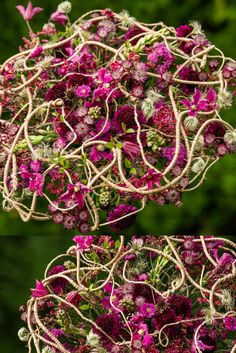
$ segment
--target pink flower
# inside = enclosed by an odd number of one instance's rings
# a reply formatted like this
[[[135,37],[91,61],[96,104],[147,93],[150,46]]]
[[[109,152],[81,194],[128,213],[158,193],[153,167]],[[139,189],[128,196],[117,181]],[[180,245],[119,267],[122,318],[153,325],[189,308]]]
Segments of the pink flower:
[[[236,317],[230,316],[224,318],[224,322],[225,326],[228,331],[236,331]]]
[[[202,99],[202,93],[200,90],[196,89],[195,90],[194,94],[191,100],[187,99],[184,99],[181,101],[183,105],[184,105],[188,108],[188,112],[189,116],[195,116],[201,111],[202,111],[206,110],[207,106],[207,101]]]
[[[41,174],[37,172],[35,173],[30,173],[27,171],[22,171],[21,174],[21,178],[24,179],[28,179],[29,181],[29,189],[34,192],[36,191],[39,196],[43,196],[42,192],[44,183],[44,176]]]
[[[145,303],[141,305],[139,309],[142,315],[147,318],[152,318],[150,317],[154,316],[155,312],[155,305],[150,303],[149,305],[149,303]]]
[[[43,285],[42,281],[40,281],[36,280],[36,285],[35,289],[31,289],[32,293],[32,297],[37,298],[43,297],[44,296],[50,293],[48,292],[47,288]]]
[[[160,185],[160,179],[162,178],[162,174],[161,173],[157,173],[154,169],[150,169],[140,180],[141,181],[145,184],[145,182],[149,190],[151,190],[154,184],[158,186]]]
[[[140,149],[138,145],[138,144],[128,141],[126,141],[122,144],[122,148],[126,154],[130,157],[132,161],[139,155],[140,155]]]
[[[68,17],[63,13],[57,10],[57,11],[52,14],[50,18],[53,21],[62,25],[65,25],[68,20]]]
[[[20,13],[24,19],[26,21],[30,21],[32,18],[43,10],[42,8],[38,7],[33,8],[31,1],[30,1],[27,6],[27,8],[25,8],[21,5],[17,5],[16,7],[17,9]]]
[[[207,112],[211,111],[215,109],[217,109],[218,105],[216,102],[217,96],[217,95],[216,91],[212,88],[210,88],[207,93],[206,97],[207,103],[206,110]]]
[[[94,237],[92,236],[75,236],[73,239],[74,243],[75,241],[77,245],[77,250],[86,250],[90,248],[94,240]]]
[[[77,87],[75,91],[76,95],[81,98],[86,98],[90,95],[91,91],[91,88],[87,85],[81,85]]]
[[[34,58],[37,57],[42,54],[43,50],[43,48],[44,47],[40,46],[38,47],[31,53],[30,58]]]
[[[60,198],[61,201],[71,201],[71,200],[75,201],[75,202],[79,208],[83,208],[84,207],[85,193],[86,192],[91,190],[86,187],[86,186],[79,182],[74,185],[75,184],[69,184],[67,188],[67,190]]]

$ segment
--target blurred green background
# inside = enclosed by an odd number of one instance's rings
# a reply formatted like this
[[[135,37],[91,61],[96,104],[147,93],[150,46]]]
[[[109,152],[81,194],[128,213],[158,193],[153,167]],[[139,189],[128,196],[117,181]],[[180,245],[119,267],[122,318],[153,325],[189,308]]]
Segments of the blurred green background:
[[[155,205],[150,205],[139,215],[136,224],[127,233],[135,233],[182,234],[218,234],[223,233],[232,234],[236,233],[236,183],[235,174],[236,154],[224,158],[214,166],[208,174],[207,180],[202,187],[193,192],[185,194],[183,198],[183,206],[177,210],[174,206],[159,207]],[[209,39],[219,47],[227,56],[236,57],[236,4],[235,0],[181,0],[177,1],[167,0],[138,0],[134,1],[128,0],[120,0],[112,1],[100,0],[80,1],[72,0],[73,8],[71,16],[72,20],[91,9],[108,7],[118,12],[125,8],[129,11],[131,15],[142,21],[153,22],[162,20],[169,25],[178,26],[192,20],[200,21]],[[1,0],[0,23],[0,62],[17,52],[18,46],[22,42],[21,37],[28,34],[26,25],[14,6],[19,4],[18,0]],[[48,223],[39,223],[31,222],[24,224],[15,213],[6,214],[0,211],[0,235],[6,235],[25,234],[29,235],[52,234],[60,235],[69,233],[58,226]],[[36,29],[49,18],[50,14],[57,9],[58,1],[39,0],[32,3],[45,8],[44,12],[36,16],[32,23],[33,28]],[[223,112],[223,117],[236,126],[236,103],[232,110]],[[109,229],[102,228],[100,232],[109,233]],[[22,0],[22,4],[26,5],[28,1]]]

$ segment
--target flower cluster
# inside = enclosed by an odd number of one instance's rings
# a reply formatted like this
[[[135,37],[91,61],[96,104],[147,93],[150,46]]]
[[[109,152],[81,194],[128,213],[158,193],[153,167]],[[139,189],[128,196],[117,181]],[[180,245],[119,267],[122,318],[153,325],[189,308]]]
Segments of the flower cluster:
[[[31,27],[31,20],[43,10],[29,3],[26,9],[20,5],[16,7],[29,26],[30,32],[19,52],[1,65],[0,76],[0,189],[3,196],[3,208],[7,210],[16,209],[24,221],[31,219],[44,220],[50,219],[68,229],[78,229],[82,234],[109,223],[114,230],[121,230],[134,222],[136,213],[144,208],[149,200],[159,205],[174,204],[178,207],[182,204],[181,197],[183,192],[192,190],[201,185],[209,168],[223,155],[236,151],[236,132],[232,126],[221,118],[219,114],[222,109],[230,107],[235,91],[236,64],[233,59],[225,58],[222,52],[209,41],[195,22],[175,28],[169,27],[162,23],[142,24],[123,11],[119,15],[108,9],[92,11],[84,15],[72,24],[69,20],[71,5],[69,1],[63,1],[40,31],[34,33]],[[37,207],[39,197],[45,201]]]
[[[27,305],[20,308],[22,319],[28,327],[22,327],[18,332],[20,340],[27,341],[30,352],[34,343],[38,352],[49,353],[69,353],[73,352],[108,353],[206,353],[235,352],[236,346],[233,335],[236,331],[235,290],[236,263],[235,252],[236,245],[227,239],[210,236],[201,236],[197,237],[181,236],[160,237],[146,236],[142,238],[133,237],[130,243],[124,243],[123,237],[115,241],[110,236],[75,236],[74,240],[76,244],[68,249],[67,254],[58,256],[47,266],[43,280],[37,281]]]

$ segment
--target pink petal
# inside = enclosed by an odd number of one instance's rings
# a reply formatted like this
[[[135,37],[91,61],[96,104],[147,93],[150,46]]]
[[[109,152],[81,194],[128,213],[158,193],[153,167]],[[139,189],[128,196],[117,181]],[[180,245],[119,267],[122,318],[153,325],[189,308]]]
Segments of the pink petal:
[[[208,92],[207,93],[206,97],[208,102],[215,102],[217,97],[217,94],[215,90],[211,88],[210,88]]]
[[[37,7],[35,7],[32,12],[32,17],[39,13],[43,11],[43,8]]]
[[[195,92],[194,96],[193,97],[194,104],[196,104],[196,106],[199,102],[202,96],[202,94],[200,90],[196,89]]]
[[[190,108],[192,104],[190,100],[186,99],[184,99],[180,102],[188,108]]]
[[[16,7],[17,9],[24,18],[25,12],[25,8],[21,5],[17,5]]]

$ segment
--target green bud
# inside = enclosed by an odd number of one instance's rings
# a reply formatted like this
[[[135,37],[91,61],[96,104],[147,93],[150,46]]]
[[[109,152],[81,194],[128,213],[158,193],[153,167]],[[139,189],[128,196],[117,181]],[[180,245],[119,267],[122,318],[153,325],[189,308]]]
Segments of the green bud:
[[[23,327],[21,328],[20,328],[18,332],[18,336],[21,341],[28,341],[30,336],[29,330],[27,328]]]

